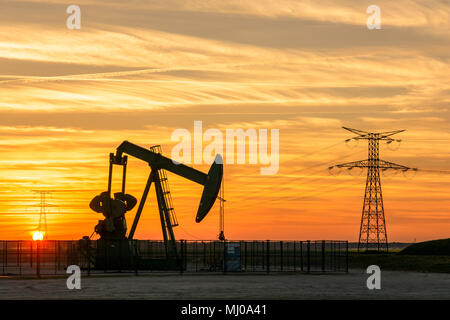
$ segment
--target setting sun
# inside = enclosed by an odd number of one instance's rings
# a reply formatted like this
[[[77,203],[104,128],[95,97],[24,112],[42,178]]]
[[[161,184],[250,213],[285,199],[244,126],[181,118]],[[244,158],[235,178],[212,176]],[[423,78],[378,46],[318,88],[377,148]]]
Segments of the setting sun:
[[[44,233],[40,231],[37,231],[33,233],[32,237],[34,241],[43,240],[44,236]]]

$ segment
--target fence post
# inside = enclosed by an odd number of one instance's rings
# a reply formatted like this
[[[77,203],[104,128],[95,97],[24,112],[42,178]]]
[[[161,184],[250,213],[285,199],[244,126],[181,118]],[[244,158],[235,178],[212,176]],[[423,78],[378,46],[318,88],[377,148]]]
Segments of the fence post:
[[[307,240],[307,272],[310,273],[310,240]]]
[[[193,254],[195,262],[195,270],[197,273],[198,269],[198,243],[196,240],[194,243],[194,252]]]
[[[325,240],[322,240],[322,251],[321,249],[322,253],[322,272],[326,271],[325,270]]]
[[[250,260],[251,258],[252,271],[255,271],[256,269],[255,261],[254,257],[255,247],[255,243],[256,242],[252,241],[252,245]]]
[[[54,254],[55,262],[54,260],[55,272],[55,276],[57,273],[57,262],[58,258],[57,253],[57,242],[59,241],[55,240],[54,245]]]
[[[5,244],[5,260],[4,262],[6,266],[6,271],[8,268],[8,242],[6,239]]]
[[[293,260],[294,260],[293,264],[294,272],[296,271],[296,243],[294,240],[293,245]]]
[[[57,265],[58,270],[60,270],[61,269],[60,264],[61,254],[60,241],[57,241],[58,258]]]
[[[330,270],[335,271],[335,267],[334,269],[335,263],[335,247],[335,243],[334,241],[330,241],[330,252],[331,250],[330,257]]]
[[[3,256],[2,267],[3,275],[6,275],[5,270],[5,250],[6,252],[5,247],[6,241],[7,240],[3,241],[3,253],[2,251]]]
[[[189,250],[188,241],[186,240],[184,240],[184,251],[183,258],[184,256],[183,265],[183,271],[188,271],[188,248]],[[191,247],[192,249],[192,246]]]
[[[265,259],[263,256],[262,261],[262,267],[263,269],[266,268],[267,256]],[[264,241],[261,241],[262,247],[262,254],[264,254]]]
[[[283,241],[280,241],[280,263],[281,271],[283,271]]]
[[[22,274],[21,259],[22,252],[21,254],[22,248],[22,241],[18,241],[19,257],[18,256],[19,264],[19,275],[21,276]]]
[[[217,267],[216,256],[216,243],[214,240],[212,243],[212,257],[213,265]],[[209,248],[211,249],[211,247]],[[211,250],[209,251],[211,252]]]
[[[87,244],[87,255],[88,263],[87,261],[88,265],[88,276],[90,276],[91,262],[91,241],[92,240],[88,239]],[[58,251],[60,250],[59,241],[58,243]]]
[[[104,247],[104,257],[102,257],[102,258],[104,265],[104,272],[106,273],[108,269],[108,258],[107,245],[107,241],[109,240],[97,240],[99,241],[103,241],[101,242]]]
[[[36,265],[37,277],[40,278],[40,246],[41,240],[37,240],[36,242],[37,246],[37,258]]]
[[[300,241],[300,255],[301,271],[304,271],[303,264],[303,241]]]
[[[336,248],[337,244],[334,240],[332,243],[332,250],[333,264],[332,262],[333,270],[336,271],[337,271],[337,266],[336,259],[337,261],[336,252]]]
[[[135,271],[137,276],[141,265],[141,245],[142,243],[142,248],[144,247],[144,243],[141,241],[137,241],[136,239],[135,254],[135,266],[136,270]],[[143,249],[142,251],[144,251]]]
[[[224,253],[223,258],[223,272],[226,273],[227,269],[226,256],[227,258],[227,243],[225,239],[223,242],[224,248],[223,255]]]
[[[336,267],[339,272],[341,269],[342,260],[341,247],[341,241],[337,241],[336,256]]]
[[[180,264],[180,274],[183,274],[184,260],[185,256],[184,258],[184,240],[180,240],[180,249],[181,253]]]
[[[122,271],[122,267],[123,255],[122,256],[123,245],[122,247],[123,241],[121,240],[118,241],[119,247],[119,257],[118,261],[119,269],[119,273],[123,272]]]
[[[31,241],[30,244],[30,266],[32,269],[33,265],[33,241]]]
[[[349,254],[348,250],[349,248],[348,243],[348,239],[346,242],[346,271],[348,274],[349,262],[349,256],[348,252]]]
[[[203,263],[205,267],[207,266],[206,251],[206,247],[204,242],[202,239],[203,254]]]
[[[244,244],[244,249],[245,253],[244,260],[244,268],[246,272],[247,270],[247,241],[245,241]]]
[[[270,271],[270,241],[268,240],[266,240],[266,260],[267,258],[266,263],[267,273],[271,272]]]
[[[19,261],[20,257],[20,252],[19,247],[20,249],[20,243],[21,241],[19,240],[17,241],[16,242],[17,253],[16,257],[17,261],[17,266],[20,267]]]
[[[7,240],[3,243],[5,244],[4,257],[4,262],[3,260],[4,266],[4,274],[6,275],[5,271],[5,267],[6,267],[6,271],[7,273],[8,265],[8,242]]]

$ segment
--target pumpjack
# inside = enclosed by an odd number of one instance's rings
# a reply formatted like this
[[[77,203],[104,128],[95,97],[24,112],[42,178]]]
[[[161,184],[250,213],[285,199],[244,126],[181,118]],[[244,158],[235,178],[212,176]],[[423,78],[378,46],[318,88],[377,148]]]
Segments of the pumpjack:
[[[89,254],[90,258],[96,269],[118,268],[125,269],[129,268],[150,269],[179,269],[182,262],[179,256],[173,228],[178,225],[171,199],[165,170],[204,186],[203,191],[195,219],[197,223],[201,222],[206,216],[214,204],[219,192],[223,175],[223,161],[221,155],[217,154],[207,174],[193,168],[177,162],[162,155],[160,146],[156,146],[146,149],[125,140],[116,150],[116,154],[110,152],[109,165],[108,190],[93,198],[89,207],[96,212],[102,213],[105,219],[99,221],[93,233],[97,233],[100,237],[93,255]],[[150,189],[153,183],[156,195],[163,236],[166,255],[165,259],[140,258],[139,251],[133,238]],[[148,163],[151,169],[132,225],[128,235],[125,213],[133,209],[137,203],[137,198],[125,192],[126,182],[126,175],[128,156],[134,157]],[[122,167],[122,191],[114,193],[114,198],[111,197],[111,189],[114,164]],[[85,236],[79,243],[89,251],[90,237]]]

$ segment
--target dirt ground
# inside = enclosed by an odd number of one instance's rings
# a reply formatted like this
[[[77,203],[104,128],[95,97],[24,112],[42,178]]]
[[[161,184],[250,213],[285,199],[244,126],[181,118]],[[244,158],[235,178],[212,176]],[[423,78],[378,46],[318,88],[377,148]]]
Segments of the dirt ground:
[[[66,278],[36,279],[22,279],[0,278],[0,299],[450,299],[450,274],[440,273],[421,273],[394,271],[381,271],[381,290],[369,290],[366,286],[367,275],[364,270],[350,270],[349,274],[225,274],[179,274],[159,275],[155,274],[134,276],[82,276],[80,290],[69,290],[66,286]]]

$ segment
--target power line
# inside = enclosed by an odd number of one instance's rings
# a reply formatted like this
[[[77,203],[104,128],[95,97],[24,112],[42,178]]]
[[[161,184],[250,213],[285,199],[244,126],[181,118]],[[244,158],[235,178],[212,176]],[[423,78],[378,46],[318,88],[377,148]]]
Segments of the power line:
[[[422,172],[438,173],[445,174],[450,174],[450,170],[442,170],[426,169],[422,169],[418,168],[417,171]]]
[[[258,204],[262,204],[279,200],[288,201],[293,200],[291,201],[296,201],[309,198],[316,195],[338,190],[343,189],[349,187],[346,185],[342,185],[341,181],[329,184],[328,183],[327,187],[321,187],[308,191],[304,193],[300,196],[285,196],[267,197],[263,199],[258,199]],[[242,205],[242,198],[239,198],[239,209],[246,208],[254,205],[252,204]],[[329,188],[336,185],[341,185],[336,188]]]
[[[272,186],[268,186],[261,188],[258,190],[259,192],[270,191],[270,195],[274,194],[287,191],[292,189],[292,187],[288,186],[283,187],[279,187],[274,190]],[[318,167],[329,163],[329,161],[326,161],[306,167],[290,171],[290,173],[294,173],[303,172],[311,168]],[[316,171],[313,171],[313,174],[307,175],[306,177],[296,178],[296,182],[297,182],[301,179],[306,179],[311,176],[315,173],[321,172],[322,170],[326,170],[326,166]],[[339,159],[341,160],[350,157],[350,156],[355,154],[355,152],[351,152],[343,156],[338,157],[337,159],[333,160],[333,162]],[[328,177],[321,177],[313,180],[308,180],[308,184],[309,183],[325,179]],[[251,195],[244,197],[240,197],[240,200],[243,200],[255,198]],[[311,173],[311,171],[308,172]]]

